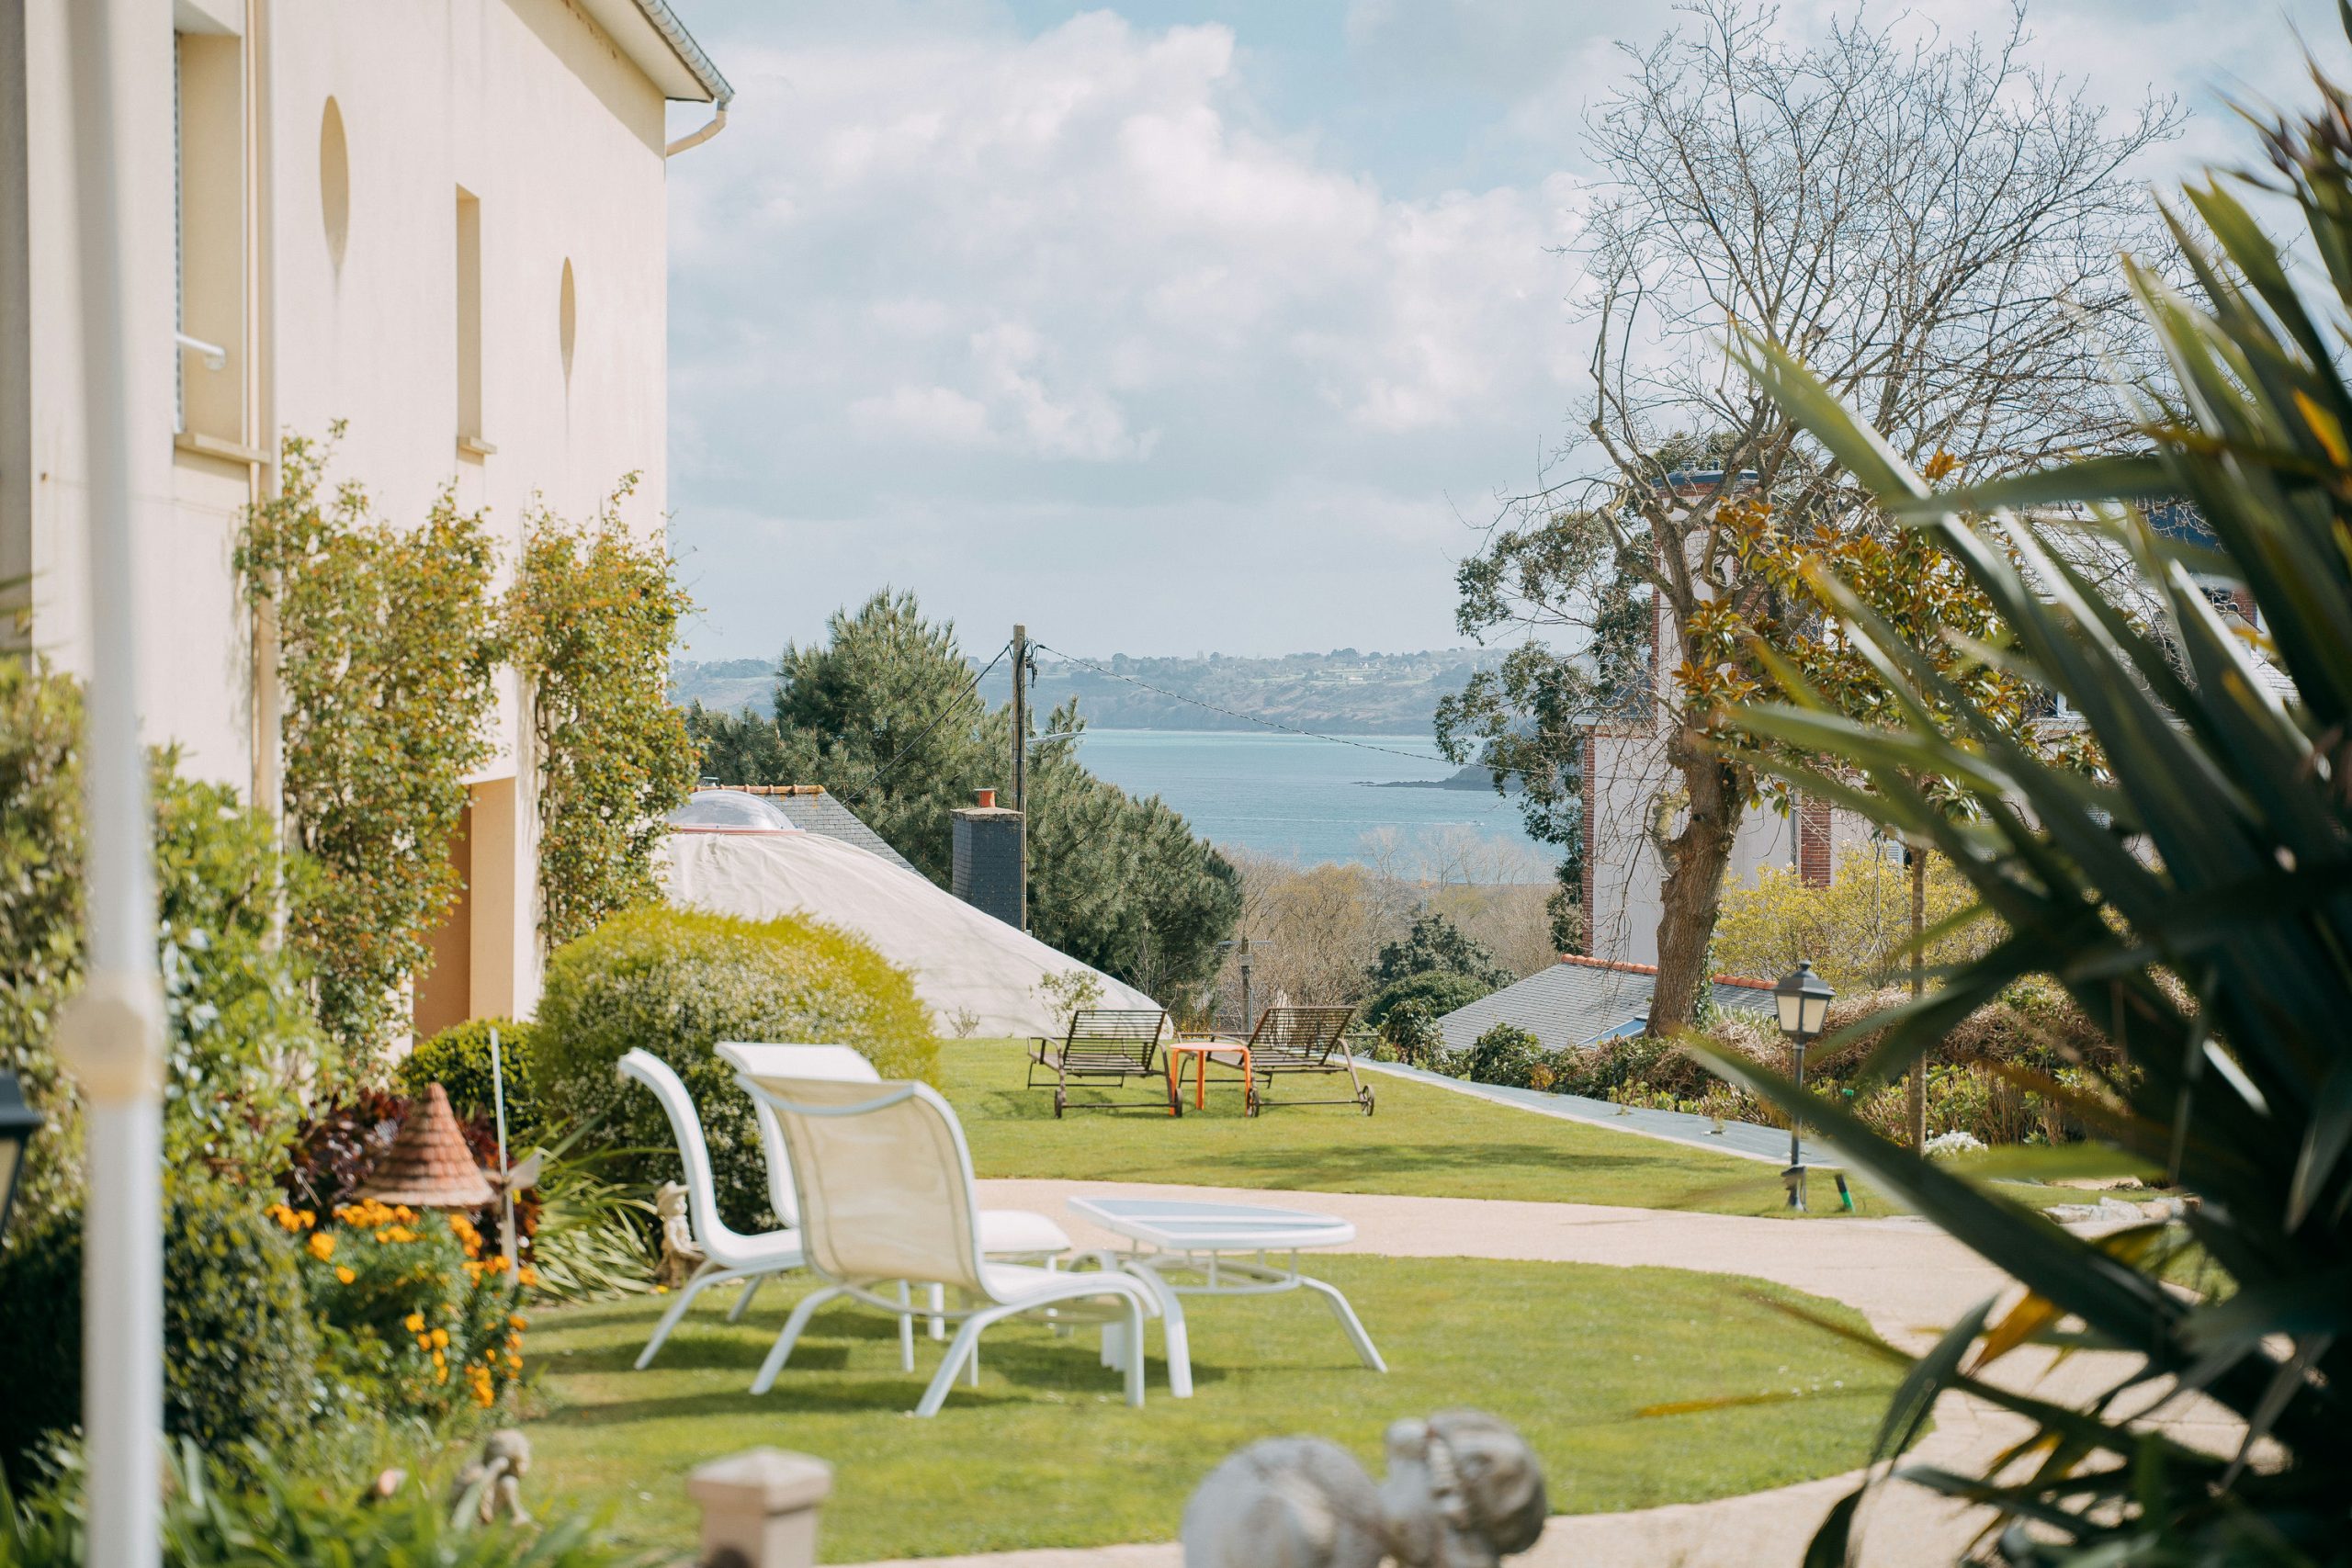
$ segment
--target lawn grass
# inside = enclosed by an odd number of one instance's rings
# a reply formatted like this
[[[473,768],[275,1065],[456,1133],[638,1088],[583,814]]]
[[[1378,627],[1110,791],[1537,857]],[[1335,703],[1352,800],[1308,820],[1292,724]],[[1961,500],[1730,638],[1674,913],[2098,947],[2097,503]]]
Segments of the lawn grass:
[[[1823,1218],[1841,1215],[1831,1183],[1814,1181],[1808,1216],[1791,1216],[1778,1168],[1769,1164],[1591,1124],[1553,1118],[1389,1075],[1371,1075],[1378,1110],[1370,1119],[1350,1106],[1280,1106],[1245,1119],[1233,1076],[1212,1079],[1205,1111],[1188,1108],[1181,1120],[1147,1109],[1082,1111],[1054,1118],[1051,1089],[1024,1088],[1023,1047],[1020,1043],[954,1041],[941,1046],[941,1087],[959,1113],[979,1177],[1117,1180],[1235,1187],[1609,1204],[1749,1215]],[[2034,1206],[2081,1200],[2080,1192],[2005,1181],[1996,1190]],[[1886,1215],[1903,1210],[1849,1173],[1860,1215]],[[1072,1103],[1102,1102],[1105,1091],[1079,1089]],[[1138,1100],[1155,1086],[1130,1083],[1118,1098]]]
[[[1189,1077],[1182,1119],[1141,1107],[1054,1115],[1051,1089],[1025,1088],[1023,1041],[947,1041],[940,1051],[941,1089],[956,1106],[978,1176],[1152,1182],[1248,1188],[1592,1203],[1796,1219],[1846,1218],[1828,1180],[1812,1182],[1808,1213],[1792,1214],[1776,1166],[1611,1128],[1555,1118],[1386,1074],[1366,1074],[1377,1093],[1374,1117],[1343,1105],[1272,1107],[1257,1118],[1243,1117],[1234,1075],[1213,1076],[1205,1110],[1194,1111]],[[1994,1193],[2030,1208],[2085,1201],[2081,1190],[2005,1179],[1985,1184]],[[1907,1211],[1849,1170],[1856,1216],[1883,1216]],[[1116,1098],[1133,1101],[1155,1092],[1155,1084],[1128,1083]],[[1108,1091],[1072,1090],[1072,1105],[1107,1102]],[[1283,1089],[1300,1094],[1340,1093],[1285,1080]]]
[[[1859,1326],[1850,1310],[1748,1280],[1667,1269],[1348,1255],[1316,1258],[1315,1269],[1348,1292],[1393,1371],[1364,1371],[1322,1304],[1306,1294],[1188,1302],[1197,1393],[1172,1400],[1155,1353],[1145,1409],[1126,1409],[1088,1330],[1058,1340],[1043,1325],[1012,1322],[988,1333],[978,1390],[958,1388],[934,1420],[907,1417],[940,1348],[921,1340],[915,1377],[899,1372],[894,1326],[880,1314],[842,1307],[820,1314],[770,1394],[745,1392],[778,1324],[806,1285],[790,1279],[770,1285],[744,1325],[723,1322],[732,1292],[710,1292],[644,1373],[629,1368],[663,1302],[649,1298],[535,1314],[534,1493],[610,1505],[616,1541],[674,1554],[692,1549],[695,1523],[683,1483],[695,1464],[763,1443],[819,1455],[836,1468],[820,1544],[824,1562],[1173,1539],[1184,1500],[1209,1467],[1261,1437],[1313,1431],[1347,1444],[1379,1474],[1379,1435],[1391,1419],[1470,1404],[1514,1422],[1542,1455],[1555,1512],[1598,1512],[1693,1501],[1776,1486],[1861,1465],[1893,1384],[1884,1363],[1769,1304],[1793,1300]],[[1764,1400],[1692,1414],[1641,1416],[1644,1406],[1727,1396]]]

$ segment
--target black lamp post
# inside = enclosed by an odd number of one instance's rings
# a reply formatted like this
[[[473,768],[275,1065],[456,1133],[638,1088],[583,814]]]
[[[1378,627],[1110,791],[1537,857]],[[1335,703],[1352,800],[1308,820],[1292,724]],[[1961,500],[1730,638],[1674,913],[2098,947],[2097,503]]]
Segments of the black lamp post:
[[[0,1236],[5,1236],[16,1187],[22,1167],[24,1151],[33,1134],[44,1124],[41,1116],[25,1102],[16,1073],[0,1070]]]
[[[1797,969],[1781,979],[1774,989],[1780,1025],[1793,1045],[1794,1085],[1803,1091],[1804,1047],[1822,1032],[1834,991],[1814,971],[1810,961],[1801,961]],[[1791,1134],[1791,1164],[1784,1175],[1791,1209],[1804,1210],[1804,1170],[1801,1146],[1802,1117],[1792,1109]]]

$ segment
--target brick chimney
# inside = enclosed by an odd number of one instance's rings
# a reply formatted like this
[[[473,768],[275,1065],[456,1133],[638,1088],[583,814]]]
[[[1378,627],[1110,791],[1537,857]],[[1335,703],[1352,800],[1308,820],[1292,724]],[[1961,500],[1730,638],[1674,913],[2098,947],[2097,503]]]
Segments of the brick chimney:
[[[1022,813],[997,806],[995,789],[978,790],[978,804],[952,812],[952,853],[951,891],[957,897],[1018,929],[1022,922]]]

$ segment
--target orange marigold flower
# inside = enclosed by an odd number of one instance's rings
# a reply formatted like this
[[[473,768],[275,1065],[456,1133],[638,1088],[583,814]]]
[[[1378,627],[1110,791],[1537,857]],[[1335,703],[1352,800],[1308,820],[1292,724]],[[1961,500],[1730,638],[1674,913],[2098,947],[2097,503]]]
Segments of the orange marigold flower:
[[[425,1320],[423,1312],[413,1312],[403,1321],[403,1326],[413,1333],[422,1332],[424,1327]]]
[[[508,1317],[509,1325],[514,1328],[519,1330],[527,1327],[527,1319],[520,1314],[510,1314]]]
[[[330,1260],[335,1249],[335,1237],[324,1232],[313,1232],[310,1236],[307,1244],[308,1249],[314,1258],[322,1262]]]
[[[334,1274],[339,1282],[345,1285],[350,1285],[356,1281],[356,1272],[347,1266],[335,1266]]]
[[[446,1348],[449,1342],[449,1336],[446,1328],[435,1327],[431,1332],[431,1337],[434,1346],[437,1348]]]

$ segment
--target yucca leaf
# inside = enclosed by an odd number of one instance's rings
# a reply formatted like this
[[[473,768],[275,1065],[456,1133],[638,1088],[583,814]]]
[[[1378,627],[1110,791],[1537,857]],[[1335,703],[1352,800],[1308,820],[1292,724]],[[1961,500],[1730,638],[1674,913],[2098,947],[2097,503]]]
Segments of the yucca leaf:
[[[2159,457],[2113,456],[2086,458],[2057,468],[2011,476],[1927,495],[1890,498],[1882,491],[1881,502],[1892,515],[1901,520],[1931,521],[1954,513],[1981,513],[2120,497],[2154,497],[2174,494],[2176,482],[2169,468]]]

